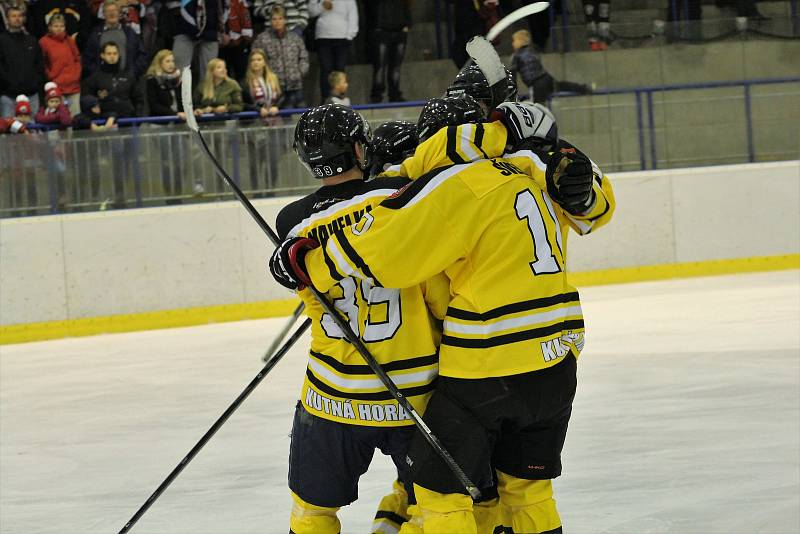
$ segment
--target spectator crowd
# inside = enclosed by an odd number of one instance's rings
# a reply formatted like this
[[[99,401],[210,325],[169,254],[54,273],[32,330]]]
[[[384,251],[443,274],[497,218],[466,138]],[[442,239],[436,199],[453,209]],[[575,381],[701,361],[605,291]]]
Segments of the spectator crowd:
[[[27,128],[10,128],[9,124],[43,123],[55,127],[84,126],[86,116],[101,119],[111,128],[119,118],[150,116],[185,117],[179,96],[181,70],[192,64],[194,70],[196,113],[230,113],[244,110],[255,111],[265,120],[275,116],[279,109],[305,107],[304,84],[309,76],[309,50],[317,54],[319,65],[320,101],[348,102],[346,69],[353,42],[359,31],[359,6],[365,15],[376,49],[371,102],[381,102],[387,89],[389,101],[403,101],[398,77],[411,20],[411,0],[368,0],[360,6],[353,0],[0,0],[0,118],[0,132],[25,132]]]

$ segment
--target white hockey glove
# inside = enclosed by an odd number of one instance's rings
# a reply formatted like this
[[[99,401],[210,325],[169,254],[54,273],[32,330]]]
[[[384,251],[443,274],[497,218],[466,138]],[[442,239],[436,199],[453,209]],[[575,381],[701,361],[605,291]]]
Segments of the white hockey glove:
[[[501,121],[506,127],[508,134],[508,140],[507,144],[515,150],[525,147],[536,147],[555,146],[558,140],[558,133],[555,119],[549,109],[542,105],[525,102],[503,102],[492,113],[492,119]]]

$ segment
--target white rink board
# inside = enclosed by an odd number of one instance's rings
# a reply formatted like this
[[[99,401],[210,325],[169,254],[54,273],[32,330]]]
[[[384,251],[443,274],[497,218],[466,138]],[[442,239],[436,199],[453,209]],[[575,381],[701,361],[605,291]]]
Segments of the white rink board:
[[[579,386],[564,453],[564,474],[553,483],[566,532],[573,534],[797,534],[800,524],[800,270],[583,288],[581,294],[587,325],[587,345],[579,363]],[[83,534],[117,532],[261,368],[260,357],[285,322],[284,318],[0,346],[0,533]],[[135,526],[132,534],[285,534],[288,530],[287,458],[292,414],[304,371],[308,339],[303,337]],[[359,502],[342,509],[343,534],[367,533],[377,504],[394,477],[391,464],[378,453],[369,472],[361,480]]]
[[[0,221],[0,324],[5,325],[281,299],[292,296],[268,277],[265,264],[273,245],[238,202],[221,203],[18,219]],[[612,174],[618,208],[613,222],[588,238],[570,238],[570,270],[581,271],[770,255],[800,253],[800,161]],[[281,198],[254,202],[270,226],[281,207],[295,198]]]

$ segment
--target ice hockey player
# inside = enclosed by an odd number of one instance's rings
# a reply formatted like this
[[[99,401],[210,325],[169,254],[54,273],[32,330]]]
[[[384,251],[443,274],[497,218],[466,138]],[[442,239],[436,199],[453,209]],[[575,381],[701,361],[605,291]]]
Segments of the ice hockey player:
[[[344,226],[319,247],[313,239],[294,237],[284,242],[270,260],[274,277],[283,284],[312,284],[324,292],[348,275],[381,287],[408,287],[444,271],[450,280],[450,298],[440,350],[440,377],[424,418],[469,477],[483,487],[491,485],[494,468],[501,501],[511,509],[513,531],[531,533],[562,532],[550,481],[561,473],[560,458],[575,389],[576,360],[584,343],[584,328],[578,293],[566,280],[566,251],[563,245],[567,229],[611,206],[585,158],[557,152],[546,164],[532,154],[534,180],[508,159],[483,159],[435,168],[381,203],[352,226]],[[476,532],[472,500],[433,450],[418,435],[408,453],[421,520],[403,524],[403,532]],[[553,201],[547,189],[559,196],[563,186],[582,191],[583,198],[571,197],[564,207]],[[454,127],[452,123],[419,146],[413,159],[425,153],[428,142],[438,147],[436,136]],[[473,131],[484,126],[472,123]]]
[[[384,123],[377,127],[373,133],[371,145],[367,151],[367,176],[373,177],[383,173],[389,166],[400,163],[413,154],[418,144],[418,138],[416,125],[408,121],[392,120]]]
[[[313,322],[308,368],[294,417],[289,460],[289,486],[294,500],[289,526],[294,534],[334,534],[342,531],[336,510],[356,500],[359,477],[367,470],[376,448],[390,456],[397,467],[400,481],[409,482],[406,453],[415,429],[406,412],[397,403],[307,289],[282,279],[287,288],[297,289]],[[315,107],[302,115],[295,129],[294,148],[301,162],[323,183],[317,191],[283,208],[277,218],[277,231],[281,238],[313,240],[324,245],[334,234],[366,218],[378,203],[408,182],[399,178],[365,181],[365,154],[370,144],[370,127],[363,117],[348,107],[332,104]],[[327,295],[416,409],[423,412],[437,375],[440,330],[430,308],[442,319],[448,298],[448,282],[444,276],[434,276],[400,290],[378,286],[364,279],[337,275],[337,280],[325,289]],[[395,483],[393,492],[381,501],[373,531],[395,531],[406,518],[407,497],[401,483]],[[280,255],[272,263],[273,272],[282,272]]]
[[[504,67],[506,76],[504,81],[498,83],[494,86],[490,86],[485,76],[479,67],[474,63],[470,63],[462,68],[446,91],[446,96],[451,97],[470,96],[479,102],[484,112],[484,116],[488,119],[492,111],[501,103],[511,101],[516,101],[518,94],[517,85],[514,75],[509,69]]]

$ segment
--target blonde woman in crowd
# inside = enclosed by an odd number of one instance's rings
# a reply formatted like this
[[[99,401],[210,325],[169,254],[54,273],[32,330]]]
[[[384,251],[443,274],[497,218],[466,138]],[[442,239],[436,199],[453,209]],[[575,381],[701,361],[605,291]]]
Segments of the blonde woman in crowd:
[[[258,111],[261,125],[271,126],[275,128],[263,128],[251,129],[247,131],[246,143],[250,157],[248,159],[252,188],[256,196],[263,196],[262,180],[267,191],[277,183],[279,159],[288,146],[286,129],[276,127],[283,124],[282,118],[278,115],[279,109],[278,105],[282,98],[281,88],[277,77],[268,64],[266,53],[262,49],[254,48],[249,56],[247,70],[243,85],[244,99],[248,110]],[[261,169],[266,162],[267,168]]]
[[[271,69],[267,61],[266,53],[260,49],[254,49],[249,56],[247,70],[243,86],[244,100],[249,109],[257,110],[262,118],[273,116],[278,114],[278,105],[281,95],[280,85],[277,76]]]
[[[180,71],[176,66],[173,52],[168,49],[161,49],[154,57],[146,73],[146,93],[150,116],[176,116],[181,120],[185,120],[186,116],[184,111],[180,93],[181,82]],[[164,158],[161,161],[161,176],[166,204],[180,204],[183,190],[183,171],[182,164],[185,151],[182,136],[164,134],[158,136],[159,149],[162,154],[171,154],[176,157]]]
[[[216,58],[209,61],[206,70],[205,76],[197,89],[195,100],[199,104],[194,114],[205,114],[212,113],[219,114],[239,112],[243,110],[242,90],[238,83],[228,76],[226,64],[223,60]]]

